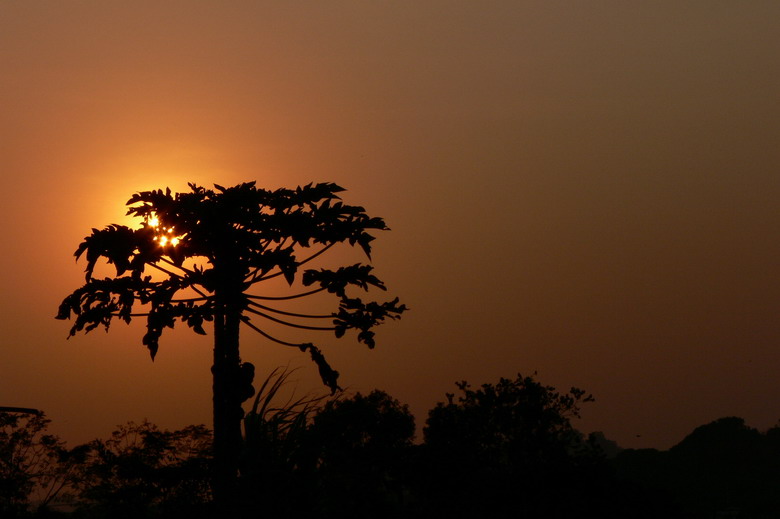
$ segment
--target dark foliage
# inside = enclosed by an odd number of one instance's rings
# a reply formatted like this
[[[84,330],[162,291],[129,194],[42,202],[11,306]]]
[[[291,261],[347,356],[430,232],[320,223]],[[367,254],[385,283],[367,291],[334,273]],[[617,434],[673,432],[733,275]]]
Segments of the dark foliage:
[[[266,379],[260,388],[251,409],[244,418],[245,446],[242,456],[239,503],[238,507],[244,516],[251,517],[260,509],[272,517],[304,517],[313,507],[314,500],[313,493],[316,476],[312,462],[312,455],[307,436],[312,417],[320,408],[325,396],[307,395],[295,398],[294,393],[286,398],[282,395],[292,371],[285,369],[276,369]]]
[[[148,422],[136,424],[132,422],[118,427],[109,440],[96,440],[85,446],[86,452],[74,485],[79,498],[74,517],[89,519],[123,519],[166,517],[206,517],[210,510],[211,432],[203,426],[191,426],[175,431],[162,431]]]
[[[563,395],[527,376],[475,388],[459,383],[460,394],[430,410],[422,445],[413,444],[414,421],[406,406],[381,391],[326,400],[326,396],[280,398],[289,371],[275,371],[264,382],[246,419],[239,492],[231,517],[414,518],[442,517],[603,518],[774,518],[780,505],[780,426],[761,434],[734,416],[699,427],[670,451],[624,449],[608,461],[597,446],[609,441],[595,434],[586,439],[570,424],[581,404],[592,399],[576,388]],[[76,518],[206,518],[227,516],[213,505],[209,474],[213,461],[209,454],[210,432],[201,426],[168,432],[147,423],[122,426],[107,440],[98,440],[69,451],[58,439],[45,433],[47,421],[41,416],[0,415],[3,426],[0,436],[0,504],[3,518],[70,516]],[[71,503],[72,513],[56,512],[58,504]],[[41,502],[41,495],[56,496]]]
[[[47,428],[50,422],[42,413],[0,412],[0,518],[7,519],[26,516],[30,511],[41,515],[61,504],[69,501],[70,496],[68,492],[74,469],[79,460],[79,450],[69,451],[58,437],[47,433]]]
[[[410,459],[415,427],[414,419],[407,407],[382,391],[375,390],[367,395],[357,394],[350,398],[328,402],[315,416],[307,435],[312,461],[316,463],[315,512],[322,517],[361,518],[367,517],[378,518],[403,517],[407,515],[411,489],[408,482],[411,470]]]
[[[466,382],[459,383],[460,396],[448,395],[448,404],[440,403],[430,412],[424,431],[423,468],[420,495],[424,497],[423,509],[426,514],[442,514],[452,517],[469,517],[507,514],[523,517],[574,517],[587,511],[599,496],[592,495],[592,469],[600,464],[598,454],[573,427],[570,420],[579,416],[580,405],[594,399],[575,387],[569,393],[561,394],[529,377],[518,376],[515,380],[501,379],[497,385],[485,384],[475,390]]]
[[[644,492],[643,498],[653,512],[649,517],[674,517],[697,518],[721,517],[762,518],[776,517],[780,506],[780,428],[775,427],[763,434],[745,425],[744,420],[737,417],[725,417],[697,428],[681,442],[667,451],[658,451],[654,449],[628,450],[621,452],[613,462],[623,480],[632,482]]]
[[[246,445],[241,478],[241,509],[247,518],[261,509],[271,516],[301,517],[313,514],[319,517],[403,517],[408,462],[414,431],[414,420],[407,408],[382,391],[374,391],[366,396],[359,394],[325,401],[322,396],[280,399],[279,391],[290,372],[281,372],[272,376],[256,399],[252,410],[245,419]]]

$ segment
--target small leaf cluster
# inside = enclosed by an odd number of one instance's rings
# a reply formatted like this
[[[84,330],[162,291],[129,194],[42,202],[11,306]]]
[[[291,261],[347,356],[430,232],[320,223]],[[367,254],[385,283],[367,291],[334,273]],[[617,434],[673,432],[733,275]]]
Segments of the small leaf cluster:
[[[346,290],[347,286],[352,285],[361,288],[366,291],[372,286],[386,291],[384,283],[371,273],[373,266],[357,264],[347,267],[342,267],[334,271],[325,269],[315,270],[307,270],[303,277],[303,283],[306,287],[316,283],[329,292],[335,294],[341,298],[338,311],[333,321],[335,334],[340,339],[350,328],[359,330],[357,337],[358,341],[373,349],[375,345],[374,334],[370,329],[387,319],[395,320],[407,309],[397,298],[385,303],[369,302],[365,303],[359,298],[348,297]]]

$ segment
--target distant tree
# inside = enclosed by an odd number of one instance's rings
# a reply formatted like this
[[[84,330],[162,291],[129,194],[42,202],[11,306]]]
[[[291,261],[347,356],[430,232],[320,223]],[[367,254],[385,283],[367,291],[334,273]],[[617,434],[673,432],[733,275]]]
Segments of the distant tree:
[[[683,507],[675,488],[676,484],[671,482],[679,477],[677,473],[678,468],[671,459],[668,451],[662,451],[652,448],[624,449],[610,462],[615,469],[619,487],[614,496],[623,502],[627,510],[626,517],[635,517],[639,519],[661,518],[666,519],[687,518],[691,516],[683,512]]]
[[[611,459],[617,456],[623,449],[614,441],[606,437],[602,431],[593,431],[588,436],[588,441],[598,448],[603,453],[606,458]]]
[[[425,470],[421,471],[423,495],[429,496],[432,509],[426,512],[455,517],[510,513],[525,517],[569,517],[576,513],[585,513],[585,503],[594,451],[570,422],[572,418],[579,417],[580,405],[593,400],[592,396],[576,388],[562,394],[532,378],[519,375],[514,380],[503,378],[496,384],[484,384],[475,390],[466,382],[457,383],[461,395],[447,394],[448,402],[439,404],[430,411],[424,430]]]
[[[50,421],[40,412],[26,412],[31,410],[22,410],[25,412],[0,412],[0,517],[7,519],[24,516],[32,506],[39,511],[44,510],[62,500],[66,500],[72,473],[74,456],[65,448],[65,444],[56,436],[46,432]]]
[[[388,229],[381,218],[369,217],[362,207],[343,204],[337,195],[343,188],[329,182],[294,189],[262,190],[252,182],[226,188],[215,184],[215,191],[190,184],[191,192],[171,194],[170,189],[137,193],[130,198],[128,214],[144,220],[138,230],[119,225],[93,230],[77,248],[75,257],[87,256],[86,284],[64,299],[56,318],[62,319],[76,318],[69,335],[109,326],[115,318],[129,323],[135,317],[146,317],[147,330],[142,340],[154,359],[162,332],[180,320],[199,334],[205,334],[204,321],[214,322],[213,402],[214,410],[215,500],[224,504],[231,501],[235,493],[241,443],[242,402],[253,396],[253,365],[241,362],[239,351],[239,330],[241,323],[273,342],[307,351],[318,367],[323,382],[335,392],[338,388],[338,372],[331,368],[320,349],[310,342],[298,342],[277,338],[255,324],[257,319],[302,330],[333,331],[338,339],[349,330],[357,330],[357,340],[371,348],[375,346],[373,328],[386,319],[397,319],[406,308],[396,299],[384,303],[366,302],[347,293],[348,287],[385,289],[383,282],[371,273],[373,267],[359,263],[334,269],[307,269],[299,276],[301,267],[341,242],[360,246],[369,258],[373,237],[368,231]],[[335,295],[339,303],[333,312],[318,314],[299,313],[278,308],[272,304],[306,297],[323,291]],[[297,280],[310,289],[280,296],[249,292],[255,285],[281,275],[291,287]],[[98,279],[93,273],[100,257],[116,267],[116,277]],[[311,325],[311,320],[330,320],[323,325]],[[155,279],[148,272],[158,273]]]
[[[411,458],[415,428],[415,421],[407,406],[380,390],[375,390],[365,395],[358,393],[348,398],[328,401],[315,415],[309,431],[308,441],[311,446],[311,461],[316,464],[317,482],[313,493],[316,498],[315,512],[322,517],[359,518],[375,518],[408,517],[409,480],[412,469]]]
[[[775,517],[780,506],[780,446],[776,430],[771,429],[764,434],[746,425],[744,419],[734,416],[721,418],[696,428],[679,443],[665,452],[653,449],[627,450],[620,453],[613,462],[620,476],[644,489],[646,495],[652,495],[656,511],[655,517]]]
[[[669,449],[668,455],[673,469],[666,479],[675,489],[689,514],[713,515],[730,510],[737,510],[751,517],[758,516],[757,510],[751,510],[760,501],[766,499],[763,492],[756,492],[766,481],[762,481],[767,474],[761,474],[760,467],[768,461],[764,447],[765,438],[758,430],[746,425],[744,419],[737,417],[724,417],[696,428],[678,444]],[[780,490],[776,475],[773,484],[765,490],[775,497]],[[778,460],[774,460],[772,471],[776,474]]]
[[[149,422],[138,424],[130,422],[117,428],[108,440],[94,440],[85,446],[84,458],[79,467],[76,488],[78,492],[77,516],[93,519],[141,519],[145,517],[208,517],[211,498],[209,482],[212,435],[205,426],[190,426],[174,431],[161,430]]]

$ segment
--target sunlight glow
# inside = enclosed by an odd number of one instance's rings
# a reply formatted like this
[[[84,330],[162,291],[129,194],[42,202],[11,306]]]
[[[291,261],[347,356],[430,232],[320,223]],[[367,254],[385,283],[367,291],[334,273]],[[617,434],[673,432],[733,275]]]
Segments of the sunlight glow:
[[[169,245],[175,247],[180,243],[182,236],[176,236],[174,227],[160,228],[160,222],[157,215],[152,215],[146,220],[146,225],[155,229],[157,233],[154,240],[158,242],[162,248]]]

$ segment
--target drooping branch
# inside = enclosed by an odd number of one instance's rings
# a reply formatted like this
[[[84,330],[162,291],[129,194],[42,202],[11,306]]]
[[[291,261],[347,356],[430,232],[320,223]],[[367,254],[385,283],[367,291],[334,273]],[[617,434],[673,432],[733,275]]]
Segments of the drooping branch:
[[[293,323],[275,318],[269,315],[262,312],[257,311],[247,307],[246,311],[262,317],[271,321],[290,327],[300,329],[319,331],[333,331],[337,328],[333,327],[319,327],[303,325]]]
[[[199,289],[193,284],[192,284],[188,287],[190,288],[195,292],[201,296],[204,300],[208,300],[212,299],[211,297],[206,295],[204,292]]]
[[[278,344],[286,346],[302,348],[308,343],[293,343],[281,340],[274,337],[259,328],[250,321],[248,317],[244,316],[242,318],[242,322],[258,333],[264,337]]]
[[[150,266],[172,277],[186,282],[187,278],[179,274],[170,271],[153,263],[149,263],[149,267]],[[208,296],[193,283],[189,283],[186,287],[191,289],[198,294],[202,299],[200,300],[207,300],[211,298]]]
[[[312,319],[325,319],[332,318],[336,316],[336,314],[325,314],[319,315],[309,314],[305,314],[290,312],[280,310],[257,303],[253,301],[248,301],[247,303],[252,306],[268,311],[275,313],[292,317],[296,317]]]
[[[325,290],[325,288],[319,288],[310,291],[293,295],[287,296],[261,296],[248,294],[245,296],[251,299],[280,301],[281,300],[288,300],[305,297],[313,294],[321,292]]]
[[[339,372],[331,368],[321,351],[317,347],[310,343],[301,346],[301,351],[309,351],[312,360],[317,364],[319,373],[322,381],[326,385],[331,389],[331,395],[343,389],[338,384]]]

